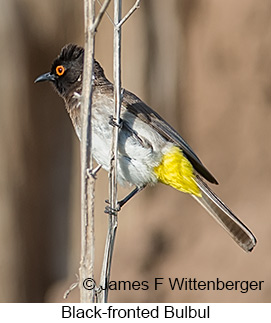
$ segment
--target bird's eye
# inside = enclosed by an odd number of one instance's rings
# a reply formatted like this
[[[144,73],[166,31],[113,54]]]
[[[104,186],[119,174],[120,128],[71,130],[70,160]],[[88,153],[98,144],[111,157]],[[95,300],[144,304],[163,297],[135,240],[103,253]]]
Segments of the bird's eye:
[[[58,76],[62,76],[64,74],[65,70],[64,66],[60,65],[56,67],[56,73]]]

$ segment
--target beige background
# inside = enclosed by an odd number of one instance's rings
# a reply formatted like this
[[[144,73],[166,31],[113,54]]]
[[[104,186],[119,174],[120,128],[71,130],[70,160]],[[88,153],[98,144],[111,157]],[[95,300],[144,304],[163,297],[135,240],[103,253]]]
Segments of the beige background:
[[[123,86],[135,93],[156,110],[180,132],[221,184],[213,188],[218,194],[254,232],[258,239],[258,244],[252,254],[245,254],[191,197],[161,184],[147,189],[129,203],[120,213],[111,280],[148,281],[151,289],[134,291],[111,291],[109,297],[111,302],[270,302],[271,298],[271,224],[270,218],[271,196],[271,152],[270,147],[271,125],[271,1],[161,0],[142,0],[141,8],[124,24],[122,46],[122,76]],[[80,192],[79,145],[62,101],[47,84],[34,85],[33,80],[40,74],[49,70],[51,63],[64,44],[73,42],[83,45],[83,12],[82,1],[62,0],[35,1],[31,0],[0,0],[1,6],[0,17],[1,63],[0,84],[1,98],[0,119],[0,302],[62,302],[62,294],[76,279],[80,257]],[[238,291],[171,291],[166,281],[170,277],[189,277],[201,280],[265,280],[262,291],[253,291],[243,294]],[[96,197],[96,281],[99,279],[107,221],[103,211],[108,189],[106,173],[101,172],[97,182]],[[106,16],[99,29],[96,40],[96,57],[105,68],[107,76],[112,80],[112,25]],[[157,292],[153,290],[154,277],[165,277],[165,282]],[[74,290],[67,301],[78,301],[78,292]],[[134,1],[126,0],[123,11],[127,12]],[[120,190],[120,196],[124,196],[129,190]],[[112,18],[112,5],[108,11]]]

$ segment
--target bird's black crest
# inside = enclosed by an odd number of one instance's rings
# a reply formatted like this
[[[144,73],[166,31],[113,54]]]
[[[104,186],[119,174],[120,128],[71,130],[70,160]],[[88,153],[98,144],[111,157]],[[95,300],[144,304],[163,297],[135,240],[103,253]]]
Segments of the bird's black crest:
[[[60,55],[56,58],[52,65],[52,70],[54,70],[56,66],[57,66],[63,62],[70,62],[78,60],[80,58],[81,58],[83,63],[84,51],[85,50],[81,47],[73,44],[68,44],[62,48]]]
[[[73,62],[79,59],[79,58],[83,65],[84,53],[84,48],[81,47],[73,44],[68,44],[63,47],[59,55],[55,60],[52,65],[52,71],[54,71],[56,67],[64,62]],[[95,60],[94,61],[94,75],[96,80],[105,78],[104,70],[103,69],[99,63]]]
[[[73,44],[69,44],[63,47],[59,56],[59,60],[60,59],[64,61],[69,61],[76,60],[80,55],[84,54],[84,49],[81,47]]]

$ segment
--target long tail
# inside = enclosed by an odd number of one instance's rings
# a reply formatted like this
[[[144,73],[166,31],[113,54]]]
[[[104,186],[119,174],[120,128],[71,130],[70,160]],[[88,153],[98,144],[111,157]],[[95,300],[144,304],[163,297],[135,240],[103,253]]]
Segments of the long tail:
[[[252,251],[256,243],[256,239],[252,232],[238,219],[226,205],[222,202],[200,178],[198,175],[195,179],[197,184],[201,191],[202,196],[199,197],[192,195],[210,214],[229,234],[235,241],[244,251],[248,252]]]

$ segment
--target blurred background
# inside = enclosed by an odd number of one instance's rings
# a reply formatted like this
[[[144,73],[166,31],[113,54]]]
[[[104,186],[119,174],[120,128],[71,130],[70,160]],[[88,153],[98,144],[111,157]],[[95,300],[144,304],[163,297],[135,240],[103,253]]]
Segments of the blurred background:
[[[245,254],[192,198],[162,184],[146,189],[131,201],[120,213],[112,270],[111,280],[149,281],[150,290],[111,291],[108,299],[112,302],[271,302],[271,218],[271,145],[271,1],[235,0],[224,1],[208,0],[142,0],[140,8],[124,25],[122,43],[122,84],[155,109],[180,132],[221,184],[213,189],[247,225],[257,236],[258,244],[252,254]],[[0,302],[62,302],[64,293],[76,279],[80,258],[80,157],[79,144],[62,101],[48,84],[33,84],[34,78],[49,70],[51,63],[66,43],[84,44],[83,1],[67,0],[36,1],[32,0],[1,0],[0,20],[1,63],[0,84],[1,101],[0,116]],[[184,277],[200,280],[264,280],[263,290],[244,293],[237,291],[171,291],[166,283],[155,292],[153,282],[155,277],[171,278]],[[103,212],[108,192],[107,173],[100,171],[96,186],[96,240],[95,277],[98,282],[107,227],[107,217]],[[106,15],[99,28],[96,39],[96,57],[105,69],[107,77],[112,80],[112,24]],[[78,288],[69,295],[68,302],[79,302]],[[124,0],[123,15],[133,6],[134,0]],[[129,190],[120,188],[119,194],[122,198]],[[112,4],[107,13],[113,18]]]

